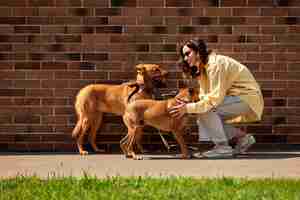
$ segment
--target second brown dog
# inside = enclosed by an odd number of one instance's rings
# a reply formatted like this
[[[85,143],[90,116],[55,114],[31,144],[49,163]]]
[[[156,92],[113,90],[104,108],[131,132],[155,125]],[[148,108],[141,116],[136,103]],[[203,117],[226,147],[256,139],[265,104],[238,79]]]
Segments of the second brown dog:
[[[140,140],[143,133],[142,129],[144,125],[149,125],[163,131],[169,131],[174,134],[179,145],[182,153],[182,158],[189,158],[188,150],[183,137],[184,130],[188,120],[187,115],[180,119],[172,117],[169,113],[169,109],[178,103],[176,99],[180,99],[182,101],[189,102],[193,101],[194,102],[198,100],[198,94],[195,89],[190,88],[186,88],[180,90],[179,94],[174,98],[159,101],[155,100],[138,100],[131,103],[127,106],[123,119],[128,129],[128,134],[122,139],[120,144],[123,151],[127,157],[131,157],[134,159],[142,159],[142,157],[136,155],[134,149],[134,145],[140,143],[139,139]]]

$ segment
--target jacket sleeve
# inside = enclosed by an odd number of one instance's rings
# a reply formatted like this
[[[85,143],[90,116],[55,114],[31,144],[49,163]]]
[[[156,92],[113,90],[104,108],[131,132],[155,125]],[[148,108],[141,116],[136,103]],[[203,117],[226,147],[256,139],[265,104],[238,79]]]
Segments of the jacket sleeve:
[[[201,96],[199,101],[194,103],[188,103],[186,106],[188,114],[189,113],[205,113],[215,108],[216,107],[223,101],[226,94],[227,86],[226,81],[226,70],[225,70],[228,65],[225,59],[221,62],[219,62],[215,63],[207,68],[207,73],[209,85],[209,91],[208,93]]]

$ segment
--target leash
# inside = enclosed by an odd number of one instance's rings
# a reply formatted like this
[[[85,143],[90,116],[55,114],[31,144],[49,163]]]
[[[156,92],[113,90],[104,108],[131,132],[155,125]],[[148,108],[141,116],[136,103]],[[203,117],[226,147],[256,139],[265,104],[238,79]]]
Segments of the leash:
[[[158,130],[158,134],[159,134],[162,141],[168,152],[170,151],[171,147],[168,143],[166,139],[164,137],[160,130]],[[174,97],[177,93],[176,91],[170,91],[172,92],[161,94],[160,97],[161,95],[162,99],[167,100],[169,96],[170,97]],[[172,146],[174,146],[173,144]]]

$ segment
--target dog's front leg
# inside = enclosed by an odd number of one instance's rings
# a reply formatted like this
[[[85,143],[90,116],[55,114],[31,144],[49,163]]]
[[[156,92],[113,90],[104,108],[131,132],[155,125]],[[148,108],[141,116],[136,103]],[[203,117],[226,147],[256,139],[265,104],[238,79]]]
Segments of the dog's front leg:
[[[178,130],[174,131],[175,136],[177,141],[180,146],[181,151],[182,155],[181,157],[184,159],[189,159],[190,157],[187,146],[184,140],[184,138],[182,134],[183,131],[176,131]]]

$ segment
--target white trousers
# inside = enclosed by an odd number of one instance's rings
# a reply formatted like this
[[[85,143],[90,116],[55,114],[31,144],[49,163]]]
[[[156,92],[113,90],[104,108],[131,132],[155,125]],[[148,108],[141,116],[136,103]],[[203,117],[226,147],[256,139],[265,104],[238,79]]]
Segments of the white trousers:
[[[253,112],[249,106],[245,103],[237,96],[226,96],[222,104],[221,104],[215,109],[206,113],[199,114],[197,118],[197,122],[199,130],[199,141],[212,140],[214,144],[227,142],[237,134],[239,130],[230,124],[225,124],[224,121],[231,118],[251,112]]]

